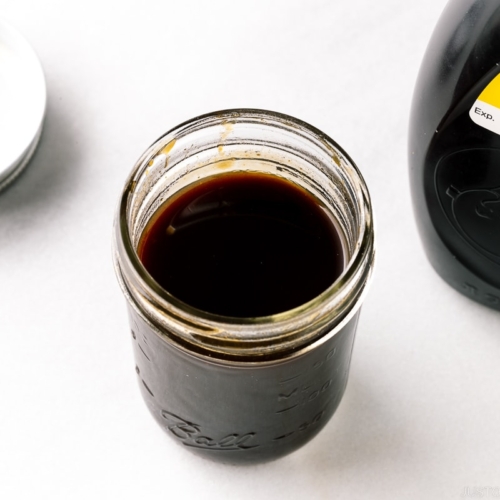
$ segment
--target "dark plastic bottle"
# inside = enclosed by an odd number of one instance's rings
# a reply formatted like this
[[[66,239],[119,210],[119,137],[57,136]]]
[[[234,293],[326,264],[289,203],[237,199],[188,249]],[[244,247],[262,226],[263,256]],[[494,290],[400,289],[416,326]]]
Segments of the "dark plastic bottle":
[[[500,0],[450,0],[445,9],[432,36],[419,73],[412,105],[409,140],[410,177],[414,211],[420,234],[428,259],[440,276],[454,288],[480,303],[500,310],[500,7]]]

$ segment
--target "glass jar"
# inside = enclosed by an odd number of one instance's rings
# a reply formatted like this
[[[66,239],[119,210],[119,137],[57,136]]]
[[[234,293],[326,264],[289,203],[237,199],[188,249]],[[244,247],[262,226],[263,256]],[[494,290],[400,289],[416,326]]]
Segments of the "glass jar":
[[[162,136],[139,159],[126,183],[115,219],[113,255],[116,273],[127,302],[139,384],[147,406],[160,426],[181,445],[210,459],[234,463],[249,463],[273,459],[295,450],[316,435],[334,413],[345,390],[357,321],[374,263],[374,238],[371,202],[365,183],[353,162],[337,144],[320,131],[303,122],[288,116],[261,110],[237,109],[203,115],[182,124]],[[260,172],[280,177],[298,185],[313,195],[336,222],[343,242],[346,264],[343,273],[329,288],[312,300],[292,310],[266,317],[236,318],[220,316],[196,309],[180,301],[159,286],[142,265],[136,251],[143,230],[154,213],[165,200],[193,183],[235,171]]]

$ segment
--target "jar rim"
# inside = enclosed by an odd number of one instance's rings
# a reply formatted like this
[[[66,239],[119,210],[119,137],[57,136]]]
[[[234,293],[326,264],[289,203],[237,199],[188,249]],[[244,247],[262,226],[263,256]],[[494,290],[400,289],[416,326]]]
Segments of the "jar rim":
[[[152,300],[162,305],[163,312],[175,320],[196,327],[197,333],[190,335],[191,339],[217,351],[230,349],[247,341],[253,350],[271,349],[291,343],[296,344],[299,339],[304,340],[303,329],[311,327],[311,321],[320,329],[334,305],[341,305],[334,328],[335,333],[354,315],[360,306],[371,277],[375,252],[372,208],[369,193],[362,175],[353,161],[335,141],[315,127],[303,121],[285,114],[253,108],[237,108],[203,114],[181,123],[164,134],[150,146],[135,164],[122,192],[115,222],[115,265],[119,280],[127,295],[135,299],[136,305],[142,309],[144,305],[138,296],[131,289],[130,283],[122,269],[123,263],[119,256],[119,248],[123,248],[129,264],[128,268],[134,275],[134,280],[143,290],[147,290],[148,302]],[[314,139],[333,152],[339,153],[346,159],[357,183],[364,224],[359,233],[353,253],[343,272],[327,289],[311,300],[292,309],[271,315],[248,318],[225,316],[198,309],[178,299],[160,286],[148,272],[140,260],[132,241],[127,218],[129,199],[135,188],[135,176],[142,165],[178,136],[193,128],[203,128],[204,124],[218,122],[241,122],[246,119],[265,120],[265,126],[287,126],[299,131],[309,139]],[[284,338],[282,333],[275,335],[280,326],[289,332]],[[345,289],[352,289],[349,298]],[[234,331],[228,334],[227,328],[232,327]]]

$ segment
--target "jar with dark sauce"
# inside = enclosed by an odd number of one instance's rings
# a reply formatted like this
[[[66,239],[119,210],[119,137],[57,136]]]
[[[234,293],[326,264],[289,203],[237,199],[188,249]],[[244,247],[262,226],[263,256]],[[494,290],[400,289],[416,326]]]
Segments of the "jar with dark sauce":
[[[148,408],[161,427],[180,445],[209,459],[230,463],[254,463],[278,458],[302,446],[321,430],[338,407],[345,389],[358,316],[372,272],[374,257],[374,236],[370,197],[360,173],[343,150],[322,132],[292,117],[266,111],[242,109],[208,114],[179,125],[155,142],[137,162],[126,184],[115,220],[114,249],[115,270],[127,301],[138,382]]]

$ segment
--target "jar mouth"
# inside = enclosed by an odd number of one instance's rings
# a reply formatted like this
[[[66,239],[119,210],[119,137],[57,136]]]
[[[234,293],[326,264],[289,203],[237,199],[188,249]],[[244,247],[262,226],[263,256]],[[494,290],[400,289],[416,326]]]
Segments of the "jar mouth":
[[[356,312],[360,306],[371,277],[374,258],[374,238],[372,210],[370,197],[362,176],[354,163],[338,144],[325,134],[307,123],[287,115],[264,110],[240,108],[220,111],[201,115],[185,122],[170,130],[157,140],[139,159],[128,179],[122,194],[115,222],[114,255],[118,278],[126,295],[132,302],[162,335],[172,337],[185,347],[226,357],[255,354],[261,357],[283,349],[295,351],[313,338],[325,336],[325,328],[334,333],[340,329]],[[167,156],[180,139],[203,130],[208,126],[236,126],[243,123],[261,123],[263,127],[279,128],[298,135],[302,141],[310,141],[313,146],[322,150],[332,163],[324,168],[344,169],[349,178],[359,213],[359,224],[356,238],[352,238],[350,252],[343,272],[328,288],[311,300],[291,309],[267,316],[247,317],[237,317],[225,316],[198,309],[178,299],[158,284],[141,262],[136,251],[137,239],[132,233],[130,223],[133,199],[137,192],[140,178],[156,160],[164,162],[163,169],[171,168]],[[225,141],[222,133],[222,147],[232,142]]]

